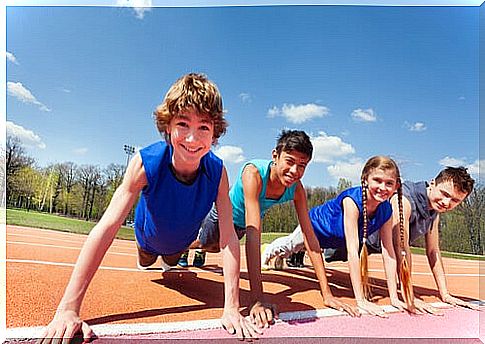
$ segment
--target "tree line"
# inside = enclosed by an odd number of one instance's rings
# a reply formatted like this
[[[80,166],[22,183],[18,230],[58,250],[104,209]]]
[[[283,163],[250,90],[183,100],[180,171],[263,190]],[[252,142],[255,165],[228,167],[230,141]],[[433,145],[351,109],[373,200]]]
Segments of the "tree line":
[[[88,220],[99,220],[106,209],[115,190],[122,182],[125,166],[120,164],[109,164],[105,169],[93,164],[80,165],[70,162],[52,164],[46,167],[37,167],[34,158],[27,155],[24,148],[18,138],[8,136],[4,153],[5,170],[0,171],[2,179],[6,178],[6,198],[1,201],[7,206],[56,214]],[[443,250],[483,255],[485,251],[485,187],[478,185],[467,199],[454,211],[442,215],[440,229],[441,246]],[[263,232],[292,232],[298,223],[297,217],[292,202],[272,207],[267,213],[263,221]],[[306,188],[309,209],[335,197],[338,193],[353,185],[348,180],[340,179],[337,187],[320,187]],[[126,220],[131,221],[134,215],[133,209]]]

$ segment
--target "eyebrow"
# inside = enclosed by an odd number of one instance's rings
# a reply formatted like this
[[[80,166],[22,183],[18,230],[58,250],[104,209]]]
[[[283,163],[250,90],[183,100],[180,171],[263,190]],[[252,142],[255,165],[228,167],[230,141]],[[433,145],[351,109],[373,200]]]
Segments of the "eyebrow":
[[[180,119],[188,121],[190,121],[190,119],[187,115],[183,114],[179,114],[175,116],[176,119]],[[198,116],[199,120],[200,118],[201,123],[206,124],[212,124],[212,120],[206,119],[208,118]]]

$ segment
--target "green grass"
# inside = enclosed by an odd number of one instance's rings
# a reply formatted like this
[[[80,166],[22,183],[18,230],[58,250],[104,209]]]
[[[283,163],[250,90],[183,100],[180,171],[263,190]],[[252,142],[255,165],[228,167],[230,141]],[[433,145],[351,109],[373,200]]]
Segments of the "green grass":
[[[468,260],[476,260],[485,261],[485,257],[483,256],[469,254],[457,253],[453,252],[441,251],[442,258],[443,257]],[[425,255],[426,253],[424,248],[412,247],[411,248],[411,252],[415,254],[420,254]]]
[[[30,227],[48,229],[83,234],[88,234],[97,222],[85,221],[66,217],[33,211],[28,212],[24,210],[14,209],[7,209],[6,220],[7,224]],[[133,229],[125,226],[122,226],[118,232],[116,237],[122,239],[135,240],[134,231]],[[262,243],[269,243],[279,237],[287,235],[290,233],[262,233]]]
[[[14,209],[7,209],[6,218],[6,223],[10,225],[14,225],[55,230],[83,234],[88,234],[97,222],[93,222],[81,220],[55,215],[33,211],[29,211]],[[125,226],[122,226],[118,232],[116,237],[122,239],[134,240],[134,233],[133,229]]]
[[[40,228],[83,234],[88,234],[96,223],[87,221],[69,218],[61,216],[31,211],[28,212],[24,210],[14,209],[7,209],[6,216],[6,222],[10,225],[16,225],[29,227]],[[485,261],[485,257],[473,255],[441,251],[442,257],[473,260],[481,260]],[[120,239],[135,240],[134,231],[131,227],[122,226],[118,232],[116,237]],[[289,233],[262,233],[262,243],[269,243],[282,236],[289,235]],[[411,247],[412,252],[416,254],[425,254],[425,249],[421,248]],[[245,243],[245,236],[240,242]]]

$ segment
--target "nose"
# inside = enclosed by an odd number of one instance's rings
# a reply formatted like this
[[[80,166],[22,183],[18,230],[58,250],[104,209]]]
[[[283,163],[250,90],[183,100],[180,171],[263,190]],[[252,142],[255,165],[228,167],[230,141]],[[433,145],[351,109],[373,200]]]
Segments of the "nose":
[[[295,164],[290,167],[290,172],[295,175],[299,174],[298,173],[298,166]]]
[[[196,141],[194,140],[196,139],[194,131],[189,131],[185,137],[185,141],[190,142]]]
[[[442,204],[446,207],[448,207],[449,206],[451,202],[451,198],[443,198],[442,200]]]

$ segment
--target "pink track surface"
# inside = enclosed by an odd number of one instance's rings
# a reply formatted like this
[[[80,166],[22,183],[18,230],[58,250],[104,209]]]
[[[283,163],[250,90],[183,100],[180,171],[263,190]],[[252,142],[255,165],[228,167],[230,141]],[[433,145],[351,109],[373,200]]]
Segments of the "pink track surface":
[[[328,317],[288,323],[280,322],[265,331],[261,338],[312,337],[334,337],[389,338],[439,339],[452,338],[456,339],[479,338],[479,318],[484,316],[483,311],[479,312],[461,308],[445,309],[443,316],[421,315],[411,315],[403,313],[390,314],[389,318],[384,319],[371,316],[362,316],[365,318],[354,318],[347,316]],[[234,338],[222,330],[210,330],[190,331],[171,333],[164,333],[140,336],[123,336],[118,339],[203,339]]]

